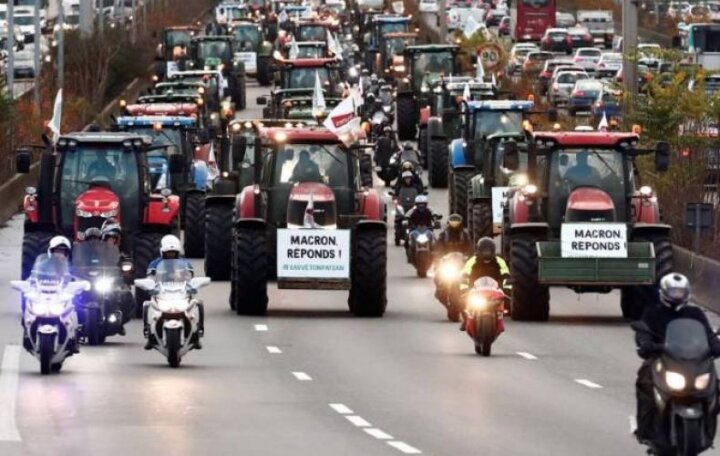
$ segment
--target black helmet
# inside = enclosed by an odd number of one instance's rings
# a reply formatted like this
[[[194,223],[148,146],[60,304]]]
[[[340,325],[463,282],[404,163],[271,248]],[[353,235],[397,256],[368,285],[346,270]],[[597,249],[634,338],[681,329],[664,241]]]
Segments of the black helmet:
[[[689,281],[686,276],[678,273],[671,273],[661,277],[659,284],[659,297],[662,304],[674,310],[677,310],[685,305],[689,301],[691,288]]]
[[[475,252],[476,256],[485,262],[491,261],[495,256],[496,246],[495,248],[495,243],[492,238],[488,237],[483,237],[476,242]]]
[[[100,240],[102,236],[101,230],[96,227],[92,227],[85,230],[84,235],[84,240],[88,241],[91,240]]]
[[[403,149],[406,150],[414,150],[414,147],[412,143],[410,142],[405,142],[403,145]]]
[[[455,229],[462,229],[463,225],[463,218],[460,214],[454,213],[448,217],[448,223],[447,221],[448,228]]]
[[[97,123],[93,122],[87,126],[87,131],[90,132],[101,132],[102,130],[102,128]]]

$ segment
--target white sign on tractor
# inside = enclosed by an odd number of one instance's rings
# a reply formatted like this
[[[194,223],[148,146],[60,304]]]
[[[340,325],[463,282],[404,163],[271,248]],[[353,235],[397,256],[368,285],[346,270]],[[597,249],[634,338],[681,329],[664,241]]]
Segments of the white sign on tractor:
[[[561,229],[561,257],[566,258],[627,258],[628,253],[627,246],[627,226],[622,223],[563,223]]]
[[[257,70],[257,54],[254,52],[235,52],[235,60],[238,61],[243,62],[245,69],[248,73],[255,73]]]
[[[503,218],[503,210],[508,200],[508,193],[511,187],[492,187],[492,204],[493,224],[502,224]]]
[[[351,246],[349,230],[318,229],[277,229],[277,278],[308,279],[348,279],[350,275],[350,262]]]

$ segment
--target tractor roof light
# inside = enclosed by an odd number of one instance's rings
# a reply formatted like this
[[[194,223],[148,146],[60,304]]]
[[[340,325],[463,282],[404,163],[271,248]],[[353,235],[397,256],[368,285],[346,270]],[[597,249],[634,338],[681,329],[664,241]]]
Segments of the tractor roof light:
[[[241,125],[238,123],[233,123],[231,126],[231,130],[235,132],[239,131],[241,129]]]
[[[125,140],[122,142],[122,146],[127,149],[131,148],[132,146],[132,141],[130,140]]]
[[[153,124],[153,129],[155,132],[159,132],[162,131],[163,126],[161,122],[157,122]]]
[[[653,195],[653,191],[651,187],[646,185],[647,186],[642,186],[639,188],[639,192],[642,197],[650,197]]]
[[[636,124],[635,123],[632,127],[632,132],[637,135],[640,135],[642,132],[642,128],[640,125]]]

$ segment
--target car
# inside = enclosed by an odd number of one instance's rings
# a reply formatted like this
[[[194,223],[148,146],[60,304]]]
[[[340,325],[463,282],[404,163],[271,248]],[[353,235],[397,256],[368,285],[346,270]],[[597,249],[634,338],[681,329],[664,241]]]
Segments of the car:
[[[562,12],[556,12],[556,26],[560,28],[568,28],[576,26],[576,19],[574,15],[570,13]]]
[[[617,74],[618,70],[622,68],[623,61],[623,57],[621,53],[607,52],[601,55],[595,68],[595,76],[598,78],[612,78]]]
[[[568,100],[578,81],[584,79],[590,79],[585,71],[570,70],[572,71],[559,71],[551,81],[548,91],[548,102],[554,106],[558,106],[564,103]]]
[[[603,52],[598,49],[593,47],[584,47],[576,50],[575,54],[573,58],[573,62],[577,65],[583,68],[587,71],[594,71],[597,64]]]
[[[591,110],[592,114],[596,121],[602,120],[603,114],[609,120],[618,118],[622,115],[621,98],[621,92],[611,89],[607,86],[603,85],[601,90],[598,94],[592,105]]]
[[[523,76],[535,76],[540,73],[544,66],[546,62],[554,58],[554,54],[550,52],[546,51],[532,51],[527,55],[523,64],[522,69]]]
[[[568,112],[571,116],[575,116],[578,111],[591,111],[593,103],[596,101],[598,96],[603,89],[603,84],[599,81],[591,79],[578,79],[567,100],[567,108]]]
[[[577,27],[568,29],[568,33],[570,36],[573,48],[576,49],[582,47],[592,47],[594,44],[593,38],[589,31],[582,27]]]
[[[521,69],[526,57],[530,52],[539,50],[535,44],[531,43],[517,43],[512,48],[508,58],[508,62],[506,70],[508,75],[512,75]]]
[[[14,76],[16,80],[25,79],[31,79],[35,77],[34,53],[30,51],[22,51],[14,54]]]
[[[13,13],[15,26],[19,27],[23,36],[24,43],[30,43],[34,41],[35,26],[34,25],[34,8],[26,8],[28,7],[20,8],[19,7],[14,9]]]
[[[575,64],[572,60],[568,59],[553,59],[545,62],[544,66],[540,72],[537,83],[538,85],[538,90],[542,96],[545,94],[550,80],[553,76],[555,68],[562,66],[566,66],[571,67]]]
[[[641,43],[637,45],[638,55],[639,53],[638,63],[646,66],[653,71],[659,71],[661,63],[663,62],[661,57],[662,49],[660,45],[656,43]]]
[[[437,13],[439,10],[439,6],[437,0],[420,0],[419,6],[419,11],[425,13]]]
[[[510,36],[511,20],[510,16],[504,16],[501,20],[498,26],[498,30],[497,32],[499,36]]]
[[[495,9],[490,11],[486,18],[485,22],[487,27],[494,27],[498,26],[507,13],[504,11]]]
[[[720,90],[720,75],[714,74],[716,75],[709,75],[705,76],[704,83],[704,90],[706,94],[710,97],[715,96]],[[692,91],[698,88],[699,82],[697,79],[693,78],[688,84],[688,89]]]
[[[572,50],[572,39],[567,29],[557,28],[548,28],[543,36],[541,40],[541,49],[546,51],[557,52],[563,52],[570,54]]]

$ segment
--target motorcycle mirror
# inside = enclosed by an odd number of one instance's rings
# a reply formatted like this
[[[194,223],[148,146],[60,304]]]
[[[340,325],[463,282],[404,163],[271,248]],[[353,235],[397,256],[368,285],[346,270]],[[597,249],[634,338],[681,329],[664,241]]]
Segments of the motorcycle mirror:
[[[67,286],[67,292],[73,295],[76,295],[84,291],[90,290],[91,286],[89,281],[82,280],[78,281],[70,282]]]
[[[201,288],[210,284],[211,280],[209,277],[195,277],[190,280],[190,287],[197,290],[197,289]]]
[[[134,282],[135,287],[139,288],[146,291],[151,291],[155,289],[156,285],[155,281],[152,279],[147,278],[144,278],[140,279],[135,279]]]
[[[10,282],[12,288],[24,294],[29,292],[32,288],[31,284],[27,281],[19,280],[14,280]]]

